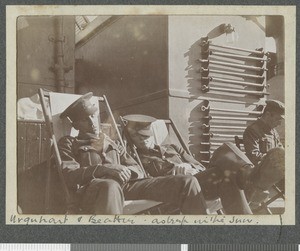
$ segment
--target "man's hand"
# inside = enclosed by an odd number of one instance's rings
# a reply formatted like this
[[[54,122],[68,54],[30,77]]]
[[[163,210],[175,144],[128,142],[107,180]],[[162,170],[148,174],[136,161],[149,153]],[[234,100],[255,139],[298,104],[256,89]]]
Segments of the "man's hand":
[[[175,175],[181,174],[184,175],[194,175],[199,172],[197,171],[199,170],[194,169],[189,163],[182,163],[180,164],[176,164],[169,172],[170,174]]]
[[[126,166],[114,164],[113,164],[108,167],[101,167],[101,172],[103,176],[102,177],[115,179],[116,180],[120,182],[120,184],[123,184],[129,181],[131,177],[131,173],[130,169]]]
[[[202,172],[206,170],[206,168],[204,166],[200,165],[194,165],[195,169],[196,167],[197,172]]]

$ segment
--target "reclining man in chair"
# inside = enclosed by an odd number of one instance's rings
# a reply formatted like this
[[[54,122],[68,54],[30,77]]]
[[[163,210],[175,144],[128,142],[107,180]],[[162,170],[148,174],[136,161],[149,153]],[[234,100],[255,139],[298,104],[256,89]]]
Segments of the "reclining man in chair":
[[[220,198],[226,214],[252,214],[246,198],[244,190],[249,188],[253,185],[256,173],[251,162],[236,146],[231,143],[226,143],[215,151],[210,162],[210,168],[206,169],[196,160],[188,154],[180,147],[174,144],[161,146],[155,145],[150,126],[156,119],[152,117],[143,115],[128,115],[123,117],[127,122],[126,129],[130,136],[132,141],[136,146],[142,163],[146,171],[151,175],[155,177],[160,176],[167,176],[173,174],[179,174],[194,175],[197,179],[201,187],[206,200],[211,200]]]
[[[71,120],[73,127],[79,131],[78,137],[65,136],[59,141],[58,146],[62,160],[65,161],[72,161],[74,165],[67,165],[63,166],[63,172],[67,185],[71,191],[80,195],[79,202],[79,206],[84,213],[93,214],[122,214],[124,199],[135,200],[146,199],[175,204],[180,208],[183,214],[206,214],[206,205],[197,180],[193,177],[181,176],[175,177],[175,176],[151,178],[146,178],[141,168],[124,150],[121,146],[116,143],[103,133],[99,132],[99,125],[93,116],[96,112],[97,108],[91,104],[90,99],[93,93],[87,93],[70,105],[60,116],[62,118],[67,117]]]
[[[261,184],[256,186],[256,190],[249,190],[247,196],[250,199],[261,192],[263,195],[263,192],[268,190],[274,184],[274,180],[280,181],[284,176],[284,149],[278,133],[275,128],[281,124],[281,122],[284,118],[285,108],[282,102],[275,100],[266,101],[266,106],[262,115],[259,119],[249,126],[246,129],[243,136],[244,145],[247,157],[251,160],[253,164],[259,168],[265,175],[256,174],[256,182]]]

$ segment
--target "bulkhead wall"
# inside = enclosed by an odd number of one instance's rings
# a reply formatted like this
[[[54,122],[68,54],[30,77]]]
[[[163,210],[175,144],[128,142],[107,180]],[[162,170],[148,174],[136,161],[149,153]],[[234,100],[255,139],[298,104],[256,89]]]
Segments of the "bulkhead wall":
[[[115,117],[131,113],[140,113],[165,118],[168,114],[168,101],[167,97],[168,77],[168,52],[167,29],[167,16],[124,16],[120,17],[112,17],[112,22],[107,21],[107,24],[90,39],[84,43],[76,46],[75,57],[76,55],[76,75],[75,75],[78,93],[84,93],[88,91],[93,91],[95,95],[106,95],[113,110]]]
[[[63,90],[68,93],[74,93],[74,59],[75,37],[74,16],[20,16],[17,20],[17,78],[18,90],[17,94],[18,98],[29,97],[37,93],[39,88],[44,88],[53,91],[59,91]],[[59,57],[61,57],[63,62],[60,68],[68,67],[63,76],[58,76],[57,72],[59,64]],[[59,79],[63,79],[64,82],[62,88],[58,88]]]
[[[133,113],[139,113],[154,116],[158,118],[172,118],[178,127],[183,137],[198,160],[208,160],[212,152],[222,143],[228,141],[234,141],[234,136],[242,137],[244,129],[259,116],[257,112],[266,99],[275,95],[266,88],[258,88],[251,86],[243,85],[243,82],[258,83],[255,79],[244,77],[229,76],[221,73],[214,76],[221,78],[229,78],[241,82],[240,85],[227,83],[211,83],[209,92],[202,92],[201,74],[202,63],[198,60],[203,58],[200,44],[202,39],[208,36],[210,41],[218,45],[242,48],[252,51],[259,49],[266,51],[265,17],[237,16],[115,16],[87,40],[77,45],[75,51],[76,61],[75,74],[77,93],[84,93],[88,91],[93,91],[95,95],[107,95],[115,116]],[[208,70],[234,71],[241,74],[260,75],[257,71],[210,65]],[[226,61],[230,63],[251,66],[257,66],[250,60],[235,60],[219,57],[215,61]],[[250,113],[221,112],[210,110],[210,115],[200,109],[208,104],[213,109],[242,110]],[[209,124],[218,128],[208,132],[215,134],[213,138],[207,138],[207,130],[203,130],[203,124]],[[221,52],[242,54],[251,57],[253,53],[234,51],[221,48]],[[232,26],[234,31],[227,33],[220,29],[223,24]],[[228,117],[228,119],[204,120],[206,116]],[[276,93],[284,93],[284,82],[276,89]],[[262,72],[262,82],[263,86],[267,84],[266,72]],[[203,147],[202,141],[212,143],[209,149]],[[230,91],[220,91],[213,88],[226,88]],[[265,64],[259,67],[267,68]],[[238,91],[233,93],[232,89]]]
[[[258,91],[255,88],[243,85],[244,81],[256,83],[253,79],[213,73],[214,70],[256,75],[256,71],[248,71],[234,67],[228,67],[211,63],[213,61],[247,65],[254,64],[248,60],[238,60],[222,57],[202,54],[201,42],[207,37],[210,42],[218,45],[242,48],[250,50],[265,49],[265,17],[256,18],[260,25],[252,21],[250,17],[234,16],[169,16],[168,29],[169,49],[169,115],[178,126],[185,140],[189,145],[191,151],[198,160],[208,161],[213,151],[223,143],[229,141],[234,142],[234,136],[238,135],[242,139],[243,132],[247,125],[253,121],[246,120],[250,117],[255,120],[258,115],[231,112],[213,111],[213,109],[239,110],[248,111],[257,110],[257,105],[264,102],[266,95],[253,95],[242,92],[247,91]],[[205,92],[201,89],[203,85],[201,67],[210,70],[208,76],[213,76],[240,81],[239,85],[230,83],[210,81],[208,85],[211,89]],[[217,52],[241,54],[248,56],[253,56],[249,53],[217,47]],[[227,33],[220,26],[230,24],[234,31]],[[209,65],[201,63],[200,59],[210,59]],[[203,111],[203,105],[212,109]],[[205,125],[212,126],[209,130]],[[224,87],[230,91],[223,91]],[[268,92],[261,89],[259,91]],[[207,118],[212,115],[212,119]],[[231,91],[238,90],[238,92]]]

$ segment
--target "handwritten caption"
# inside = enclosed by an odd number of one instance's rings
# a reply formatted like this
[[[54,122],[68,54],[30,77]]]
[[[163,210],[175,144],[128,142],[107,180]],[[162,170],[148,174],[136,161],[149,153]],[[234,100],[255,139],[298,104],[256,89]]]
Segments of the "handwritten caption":
[[[143,225],[141,224],[150,225],[248,225],[252,225],[259,224],[259,222],[251,217],[241,216],[218,215],[198,216],[186,216],[182,215],[170,216],[147,216],[135,215],[129,216],[115,215],[109,216],[87,215],[70,215],[56,216],[40,215],[42,216],[14,215],[14,214],[10,216],[8,224],[35,225],[67,225],[72,224],[95,225]]]

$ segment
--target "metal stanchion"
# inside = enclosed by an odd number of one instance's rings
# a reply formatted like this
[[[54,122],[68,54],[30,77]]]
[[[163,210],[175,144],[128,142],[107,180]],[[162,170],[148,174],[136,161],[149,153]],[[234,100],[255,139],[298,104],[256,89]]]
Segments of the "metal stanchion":
[[[256,118],[242,117],[238,117],[222,116],[206,116],[203,118],[211,120],[214,119],[224,120],[228,120],[231,121],[229,120],[245,121],[254,121],[258,120]]]
[[[201,135],[211,137],[221,137],[230,138],[235,139],[233,138],[237,135],[222,134],[216,133],[204,133]]]
[[[214,87],[210,87],[206,85],[203,85],[201,88],[202,91],[207,92],[210,90],[218,91],[229,92],[241,94],[247,94],[263,96],[264,95],[269,95],[269,93],[260,91],[241,90],[235,89],[224,88]]]
[[[259,111],[253,111],[241,110],[231,109],[215,108],[210,108],[212,107],[202,105],[201,107],[201,111],[209,111],[207,110],[214,111],[222,111],[226,112],[241,113],[252,114],[256,114],[260,115],[263,113]]]
[[[244,85],[245,86],[261,87],[265,87],[267,85],[255,83],[243,81],[234,80],[230,79],[225,79],[217,77],[213,77],[209,76],[207,77],[201,77],[201,80],[207,84],[212,81],[221,82],[232,84]]]
[[[219,125],[221,126],[213,125],[202,124],[202,128],[205,129],[210,129],[208,128],[217,129],[229,129],[240,130],[244,130],[247,128],[245,127],[231,126],[227,126]]]
[[[221,61],[217,61],[208,59],[199,59],[200,62],[206,64],[212,64],[224,66],[232,67],[240,69],[251,70],[259,72],[267,71],[267,69],[265,68],[253,66],[241,64],[225,62]]]
[[[204,68],[202,66],[200,72],[207,74],[208,75],[209,73],[213,73],[229,75],[234,76],[246,78],[250,78],[259,79],[263,80],[264,78],[264,76],[248,74],[241,73],[229,71],[215,70],[209,70],[208,68]]]
[[[259,62],[264,61],[269,62],[270,60],[270,58],[263,58],[247,56],[234,54],[228,53],[218,52],[209,50],[208,53],[210,55],[220,56],[223,57],[234,58],[244,60],[248,60],[261,61]]]
[[[210,46],[221,48],[234,50],[238,51],[247,52],[258,55],[262,55],[267,54],[263,51],[255,50],[250,50],[242,48],[236,47],[227,46],[212,44],[214,43],[209,43],[209,47]]]

